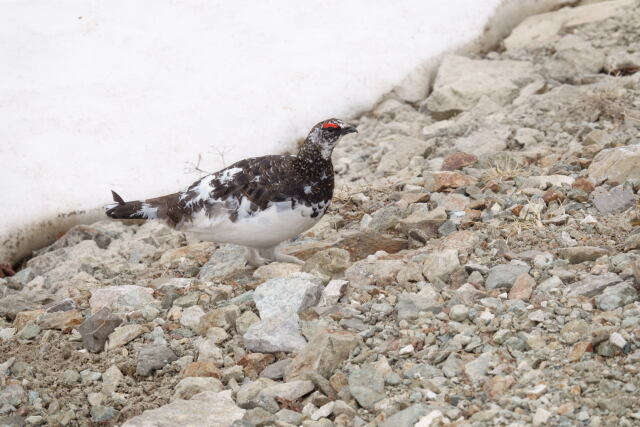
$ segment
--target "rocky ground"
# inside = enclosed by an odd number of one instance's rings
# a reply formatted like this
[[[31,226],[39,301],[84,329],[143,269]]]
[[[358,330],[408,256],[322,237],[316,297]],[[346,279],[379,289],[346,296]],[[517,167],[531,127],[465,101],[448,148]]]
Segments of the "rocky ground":
[[[358,426],[613,425],[640,425],[640,220],[637,216],[640,179],[640,4],[624,0],[562,10],[529,18],[497,50],[475,58],[447,56],[439,69],[431,95],[417,106],[391,98],[357,120],[360,134],[345,139],[334,154],[338,187],[332,208],[319,225],[285,247],[307,262],[302,266],[277,262],[254,270],[244,265],[242,247],[187,242],[185,236],[154,221],[143,225],[106,221],[76,227],[28,261],[16,275],[0,280],[0,425],[251,426]]]

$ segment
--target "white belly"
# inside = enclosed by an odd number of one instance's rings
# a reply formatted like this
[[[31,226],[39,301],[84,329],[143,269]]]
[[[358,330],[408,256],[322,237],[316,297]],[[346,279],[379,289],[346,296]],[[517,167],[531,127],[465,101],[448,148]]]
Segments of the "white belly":
[[[266,210],[256,212],[249,216],[243,208],[244,200],[236,220],[232,222],[226,212],[209,218],[203,210],[199,211],[191,222],[184,223],[179,229],[188,232],[195,233],[199,239],[221,243],[230,243],[257,248],[272,247],[282,242],[290,239],[309,229],[319,221],[322,215],[311,218],[312,209],[298,204],[293,210],[290,202],[281,202],[275,203]],[[324,208],[320,211],[324,214]]]

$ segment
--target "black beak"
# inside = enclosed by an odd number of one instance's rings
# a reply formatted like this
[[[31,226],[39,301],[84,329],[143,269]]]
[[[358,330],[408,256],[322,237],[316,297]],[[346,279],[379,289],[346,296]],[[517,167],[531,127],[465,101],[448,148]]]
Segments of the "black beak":
[[[349,125],[348,125],[342,128],[342,135],[345,135],[351,133],[357,133],[358,131],[355,126]]]

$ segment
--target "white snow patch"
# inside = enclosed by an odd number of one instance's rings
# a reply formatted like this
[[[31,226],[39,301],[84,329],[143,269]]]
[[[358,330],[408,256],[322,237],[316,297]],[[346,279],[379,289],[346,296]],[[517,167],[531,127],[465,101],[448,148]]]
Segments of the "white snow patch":
[[[228,164],[246,157],[275,153],[292,147],[316,123],[330,117],[347,117],[369,107],[427,59],[477,37],[500,0],[460,0],[444,4],[438,0],[403,0],[395,2],[373,2],[369,0],[283,1],[162,0],[58,0],[0,1],[0,182],[3,188],[0,209],[0,242],[17,229],[71,211],[91,209],[110,202],[109,189],[118,191],[131,201],[172,193],[193,183],[197,173],[185,174],[185,165],[203,155],[202,169],[214,171],[222,167],[222,156]],[[15,237],[12,250],[1,249],[10,254],[23,244]],[[58,217],[58,223],[71,223],[67,218]]]

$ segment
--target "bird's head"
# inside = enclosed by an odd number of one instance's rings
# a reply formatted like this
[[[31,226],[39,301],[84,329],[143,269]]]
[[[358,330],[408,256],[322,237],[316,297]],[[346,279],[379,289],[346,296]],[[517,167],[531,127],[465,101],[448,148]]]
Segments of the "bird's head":
[[[315,125],[311,130],[304,144],[307,149],[316,149],[324,159],[329,159],[334,148],[341,136],[358,131],[356,127],[338,119],[333,118],[328,120],[323,121]]]

